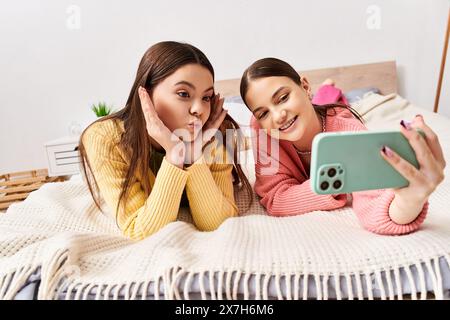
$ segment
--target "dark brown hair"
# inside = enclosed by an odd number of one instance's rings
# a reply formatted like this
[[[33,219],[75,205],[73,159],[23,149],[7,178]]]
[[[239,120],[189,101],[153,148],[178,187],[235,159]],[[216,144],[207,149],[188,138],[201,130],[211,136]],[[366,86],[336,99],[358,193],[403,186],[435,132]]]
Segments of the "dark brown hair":
[[[301,85],[301,78],[300,76],[291,65],[277,58],[265,58],[258,60],[251,65],[244,71],[240,84],[240,93],[243,100],[247,107],[248,107],[245,96],[247,93],[250,81],[264,77],[281,76],[287,77],[294,81],[296,84]],[[364,123],[362,116],[355,110],[351,107],[344,104],[336,103],[331,104],[319,105],[312,104],[315,110],[319,115],[324,117],[328,114],[328,110],[331,109],[334,111],[334,116],[336,113],[335,107],[348,109],[360,122]]]
[[[135,173],[139,172],[142,177],[148,177],[151,165],[150,161],[153,150],[146,127],[146,123],[142,112],[138,89],[141,85],[149,91],[181,67],[188,64],[198,64],[209,70],[214,78],[214,69],[204,53],[195,47],[189,44],[170,41],[164,41],[151,46],[144,54],[140,62],[134,82],[124,108],[110,115],[100,118],[88,126],[81,135],[79,143],[79,149],[82,167],[90,192],[97,207],[102,211],[100,204],[100,194],[95,175],[90,166],[89,159],[82,141],[85,133],[94,123],[110,120],[122,120],[125,127],[120,139],[119,146],[129,158],[129,166],[121,187],[122,188],[116,208],[116,223],[120,205],[122,204],[125,210],[130,188],[136,178]],[[233,129],[234,135],[234,161],[232,173],[235,185],[239,183],[239,190],[245,187],[250,199],[247,209],[251,206],[253,199],[252,188],[238,161],[238,154],[240,147],[244,144],[242,131],[234,119],[227,115],[219,129],[222,133],[224,146],[226,139],[226,129]],[[142,179],[142,188],[148,197],[151,191],[149,179]],[[92,190],[94,186],[96,193]]]

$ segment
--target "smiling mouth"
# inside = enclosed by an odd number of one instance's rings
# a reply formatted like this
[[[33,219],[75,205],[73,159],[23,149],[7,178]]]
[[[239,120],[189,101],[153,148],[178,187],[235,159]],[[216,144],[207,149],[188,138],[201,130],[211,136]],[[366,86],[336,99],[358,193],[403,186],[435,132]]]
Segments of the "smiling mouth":
[[[288,122],[288,123],[278,129],[281,131],[285,131],[291,127],[294,122],[295,122],[298,117],[299,116],[295,116],[295,117]]]

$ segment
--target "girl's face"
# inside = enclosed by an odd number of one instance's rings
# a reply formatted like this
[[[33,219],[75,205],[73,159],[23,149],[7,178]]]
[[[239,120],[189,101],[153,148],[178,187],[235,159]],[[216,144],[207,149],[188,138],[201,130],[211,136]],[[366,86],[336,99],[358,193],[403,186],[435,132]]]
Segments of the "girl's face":
[[[290,141],[297,141],[302,138],[316,115],[308,94],[310,87],[306,79],[304,77],[300,86],[288,77],[280,76],[275,76],[256,79],[250,81],[246,97],[247,104],[258,122],[263,129],[266,129],[268,134],[277,138]]]
[[[182,136],[184,141],[192,141],[194,140],[209,117],[211,109],[211,103],[214,92],[213,87],[213,77],[208,69],[198,64],[188,64],[181,67],[172,74],[159,83],[151,92],[151,97],[157,113],[159,117],[169,130],[173,132],[178,129]],[[177,131],[175,135],[180,136]]]

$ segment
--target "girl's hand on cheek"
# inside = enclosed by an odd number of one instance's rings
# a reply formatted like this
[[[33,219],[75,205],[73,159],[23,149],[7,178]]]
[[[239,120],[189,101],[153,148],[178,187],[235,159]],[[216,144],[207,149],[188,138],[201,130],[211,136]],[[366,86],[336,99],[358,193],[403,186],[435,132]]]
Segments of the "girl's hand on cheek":
[[[159,144],[166,150],[167,160],[178,167],[182,167],[185,157],[185,146],[182,141],[169,130],[159,117],[146,89],[139,87],[138,91],[143,114],[146,122],[146,128],[149,135]]]
[[[209,118],[205,123],[203,127],[203,146],[210,142],[215,135],[225,118],[229,110],[224,109],[223,106],[224,102],[224,98],[220,98],[220,94],[216,94],[211,103],[211,114]]]
[[[220,94],[216,94],[213,98],[211,102],[211,113],[209,118],[204,124],[201,132],[197,136],[195,140],[187,143],[186,154],[186,162],[191,164],[197,160],[202,154],[203,150],[212,140],[220,126],[224,120],[227,114],[228,110],[224,109],[223,110],[224,98],[220,98]]]
[[[401,125],[401,131],[407,139],[414,150],[419,164],[419,169],[415,168],[412,164],[403,159],[394,151],[388,148],[386,150],[386,154],[381,152],[383,158],[387,161],[404,177],[409,181],[409,185],[402,188],[394,189],[395,195],[399,197],[405,205],[408,203],[424,203],[437,187],[444,179],[444,169],[446,164],[440,144],[437,135],[425,123],[422,116],[419,115],[414,118],[413,122],[402,121],[405,126]],[[426,135],[425,140],[415,129],[420,128]]]

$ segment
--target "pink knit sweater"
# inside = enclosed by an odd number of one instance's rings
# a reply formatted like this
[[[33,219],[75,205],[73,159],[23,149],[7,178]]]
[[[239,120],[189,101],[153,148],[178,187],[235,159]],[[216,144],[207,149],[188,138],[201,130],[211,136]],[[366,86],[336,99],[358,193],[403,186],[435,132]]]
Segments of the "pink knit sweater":
[[[347,202],[347,194],[331,195],[319,195],[314,193],[310,187],[309,174],[305,169],[299,156],[290,141],[279,140],[279,155],[276,160],[271,154],[270,136],[266,135],[266,139],[260,143],[258,135],[254,133],[261,128],[253,116],[251,121],[253,148],[256,178],[255,185],[255,192],[261,197],[260,202],[267,210],[268,214],[275,216],[285,216],[302,214],[317,210],[331,210],[345,206]],[[412,223],[401,225],[391,220],[388,213],[390,205],[395,196],[392,190],[386,189],[352,192],[352,206],[362,226],[372,232],[380,234],[397,235],[409,233],[418,229],[425,219],[428,209],[427,201],[418,217]],[[365,126],[350,113],[349,109],[336,108],[337,115],[328,115],[325,122],[327,132],[340,131],[351,131],[368,130]],[[313,99],[313,104],[321,104],[346,101],[340,90],[331,85],[325,85],[320,88]],[[268,163],[275,163],[278,162],[278,168],[276,173],[267,175],[267,171],[264,171]]]

